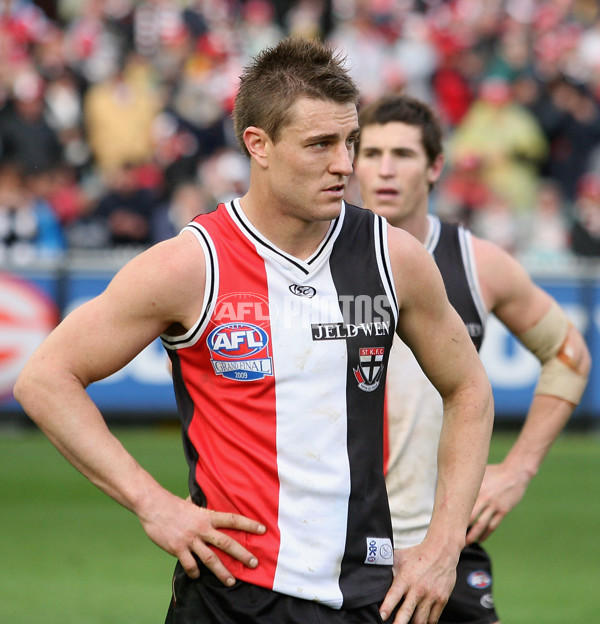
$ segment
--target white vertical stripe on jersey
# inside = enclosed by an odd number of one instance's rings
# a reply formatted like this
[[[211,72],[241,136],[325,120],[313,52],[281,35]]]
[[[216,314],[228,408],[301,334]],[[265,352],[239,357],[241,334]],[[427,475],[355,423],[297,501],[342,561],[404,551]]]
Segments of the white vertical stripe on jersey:
[[[461,247],[463,263],[467,279],[473,300],[479,314],[482,323],[484,326],[488,316],[488,312],[481,292],[476,263],[472,246],[471,232],[459,226],[458,230],[459,242]]]
[[[395,289],[394,279],[391,262],[389,255],[387,231],[388,223],[383,217],[376,216],[374,223],[375,249],[379,272],[382,278],[384,289],[394,316],[394,320],[393,327],[395,332],[398,322],[399,315],[398,302]]]
[[[301,281],[281,264],[265,256],[270,301],[282,306],[272,313],[271,327],[276,388],[278,470],[280,479],[279,507],[280,549],[273,590],[311,600],[316,600],[335,608],[341,608],[343,598],[339,585],[341,563],[345,548],[346,532],[339,529],[347,526],[350,473],[347,446],[347,416],[346,399],[347,353],[345,340],[312,341],[310,323],[343,322],[328,262],[324,262]],[[317,294],[311,298],[291,294],[289,286],[294,283],[313,286]]]

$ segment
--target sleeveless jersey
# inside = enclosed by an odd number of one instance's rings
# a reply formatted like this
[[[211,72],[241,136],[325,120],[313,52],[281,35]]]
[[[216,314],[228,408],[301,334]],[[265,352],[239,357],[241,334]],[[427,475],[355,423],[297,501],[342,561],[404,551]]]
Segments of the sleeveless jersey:
[[[390,357],[386,398],[386,485],[388,490],[396,548],[404,548],[420,543],[424,538],[431,518],[437,479],[437,449],[443,417],[443,407],[440,395],[422,371],[412,353],[402,341],[396,337]],[[461,227],[443,223],[436,217],[429,215],[429,230],[425,245],[434,258],[442,275],[449,299],[462,318],[477,349],[481,346],[487,312],[480,290],[472,248],[470,232]]]
[[[399,315],[387,247],[387,223],[369,211],[346,204],[316,251],[308,260],[300,260],[278,249],[250,224],[237,199],[214,212],[196,217],[185,229],[195,234],[206,258],[206,283],[202,315],[185,335],[160,337],[172,361],[175,392],[182,425],[192,500],[210,509],[244,515],[265,523],[268,532],[261,536],[232,531],[231,535],[257,556],[260,565],[253,571],[220,551],[219,556],[238,579],[335,608],[363,606],[384,598],[392,579],[392,532],[383,471],[383,416],[387,363]]]

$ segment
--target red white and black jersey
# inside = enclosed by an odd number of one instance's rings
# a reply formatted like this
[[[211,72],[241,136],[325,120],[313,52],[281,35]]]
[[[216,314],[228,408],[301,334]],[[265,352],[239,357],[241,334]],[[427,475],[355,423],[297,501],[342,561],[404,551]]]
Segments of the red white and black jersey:
[[[381,600],[391,584],[393,559],[391,522],[383,474],[383,414],[385,377],[398,311],[387,247],[387,223],[369,211],[346,204],[312,257],[301,261],[274,246],[252,226],[236,200],[194,220],[185,229],[196,235],[207,264],[203,314],[184,336],[161,336],[173,364],[174,386],[184,434],[184,446],[190,469],[190,492],[195,503],[218,511],[240,513],[267,525],[265,536],[232,532],[260,561],[253,571],[220,552],[227,567],[239,579],[308,600],[316,600],[334,608],[363,606]]]
[[[396,336],[388,365],[389,370],[386,391],[386,442],[385,446],[386,466],[386,480],[392,517],[395,548],[405,548],[420,543],[424,538],[431,519],[437,480],[437,451],[443,416],[443,407],[440,395],[423,372],[409,348]],[[435,260],[442,275],[448,297],[466,325],[474,345],[479,349],[483,340],[487,311],[480,289],[470,232],[462,227],[441,222],[437,217],[428,214],[429,228],[425,246]]]

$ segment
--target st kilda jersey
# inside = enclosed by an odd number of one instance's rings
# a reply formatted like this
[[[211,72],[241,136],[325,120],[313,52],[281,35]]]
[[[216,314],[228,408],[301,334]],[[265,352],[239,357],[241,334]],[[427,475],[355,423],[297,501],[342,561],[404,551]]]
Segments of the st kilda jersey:
[[[422,371],[412,353],[400,339],[396,337],[388,364],[385,417],[386,427],[386,480],[392,516],[395,548],[404,548],[418,544],[424,539],[432,514],[437,478],[437,449],[443,417],[443,407],[440,395]],[[483,340],[487,311],[480,289],[470,232],[462,227],[441,222],[436,216],[428,215],[429,231],[424,244],[435,260],[442,275],[448,297],[466,325],[474,345],[479,349]]]
[[[174,387],[183,428],[185,451],[190,470],[189,484],[193,501],[210,509],[244,515],[266,524],[267,534],[260,536],[232,531],[231,535],[258,557],[259,566],[252,571],[223,553],[218,554],[237,578],[278,592],[320,602],[334,608],[353,608],[382,600],[392,582],[392,532],[383,472],[383,416],[385,377],[398,311],[387,247],[386,222],[369,211],[345,204],[314,255],[301,261],[277,248],[251,225],[236,200],[194,220],[185,229],[195,235],[204,252],[207,267],[204,309],[198,321],[184,336],[161,336],[173,364]]]

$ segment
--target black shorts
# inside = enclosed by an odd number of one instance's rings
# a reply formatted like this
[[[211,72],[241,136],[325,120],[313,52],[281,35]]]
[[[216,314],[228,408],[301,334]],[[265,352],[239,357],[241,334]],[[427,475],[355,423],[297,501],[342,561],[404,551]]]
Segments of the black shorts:
[[[457,581],[449,600],[437,624],[493,624],[499,620],[495,610],[492,591],[492,574],[490,557],[479,544],[473,544],[466,547],[461,553],[457,568]]]
[[[286,595],[238,580],[233,587],[226,587],[209,571],[202,565],[199,579],[189,579],[178,561],[176,566],[173,581],[173,595],[166,619],[164,624],[381,624],[382,620],[379,614],[379,603],[353,609],[333,609],[315,602]]]

